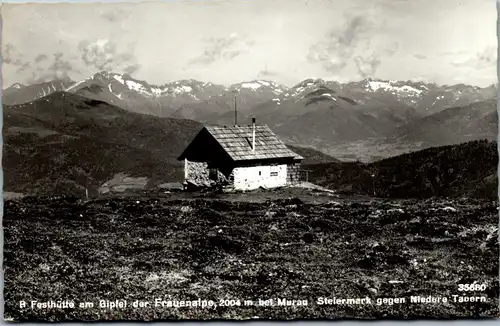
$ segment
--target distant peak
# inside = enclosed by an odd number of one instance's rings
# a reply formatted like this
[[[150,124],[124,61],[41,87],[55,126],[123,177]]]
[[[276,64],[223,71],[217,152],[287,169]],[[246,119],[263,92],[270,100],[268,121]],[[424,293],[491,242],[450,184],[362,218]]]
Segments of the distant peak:
[[[101,72],[96,73],[90,78],[94,79],[98,79],[96,80],[103,79],[109,79],[111,76],[111,74],[105,71],[101,71]]]
[[[101,71],[97,73],[95,74],[97,75],[108,76],[112,73],[110,73],[106,71]]]
[[[58,79],[58,80],[62,82],[75,82],[68,76],[63,76]]]
[[[325,80],[320,78],[309,78],[302,81],[293,87],[294,88],[300,88],[307,87],[319,84],[324,84],[325,82]]]
[[[190,84],[188,85],[196,84],[200,84],[200,85],[204,84],[204,83],[194,79],[182,79],[174,82],[174,84]]]
[[[113,72],[103,71],[97,72],[99,73],[94,74],[93,78],[99,78],[110,79],[115,77],[116,76],[117,76],[123,79],[131,79],[131,78],[128,74],[124,73],[122,74]]]
[[[229,89],[238,89],[243,88],[256,90],[262,87],[267,87],[276,89],[277,88],[282,88],[284,87],[280,85],[273,81],[264,80],[260,79],[254,79],[256,80],[242,82],[234,84],[229,87]]]
[[[13,84],[9,87],[8,88],[20,89],[21,88],[26,86],[20,83],[15,83]]]

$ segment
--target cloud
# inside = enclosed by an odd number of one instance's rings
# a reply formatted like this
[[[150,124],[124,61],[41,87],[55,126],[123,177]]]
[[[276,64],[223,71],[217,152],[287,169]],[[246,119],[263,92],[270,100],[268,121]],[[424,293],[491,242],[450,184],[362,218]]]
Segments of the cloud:
[[[339,74],[348,64],[353,62],[358,70],[358,74],[363,77],[367,77],[375,74],[382,61],[382,56],[391,56],[398,50],[398,43],[386,44],[379,50],[380,47],[373,46],[371,40],[377,29],[377,25],[365,16],[355,16],[347,19],[345,24],[339,29],[332,30],[326,35],[325,39],[311,46],[307,58],[312,63],[320,64],[327,73]]]
[[[47,54],[41,54],[36,57],[33,64],[30,67],[32,68],[32,72],[31,76],[28,80],[29,83],[43,82],[45,81],[57,79],[64,79],[69,78],[69,74],[72,72],[79,72],[78,70],[74,69],[73,65],[65,57],[63,53],[58,52],[51,55],[53,59],[51,60]]]
[[[49,66],[45,66],[42,62],[47,62],[50,58],[45,54],[41,54],[30,60],[26,60],[16,49],[12,44],[8,43],[2,48],[2,63],[15,66],[16,67],[16,73],[25,73],[31,70],[31,75],[28,79],[27,82],[31,83],[40,82],[52,79],[68,77],[68,73],[73,70],[69,62],[63,59],[63,53],[58,53],[54,54],[54,61]]]
[[[141,65],[139,64],[135,64],[128,66],[123,69],[123,72],[130,75],[134,74],[134,73],[140,69]]]
[[[363,53],[354,57],[354,62],[355,62],[358,74],[363,78],[371,77],[375,76],[378,69],[382,62],[381,57],[389,57],[393,55],[397,51],[398,47],[398,43],[393,43],[385,49],[381,51],[371,50],[367,50],[360,52]]]
[[[325,70],[331,73],[338,73],[346,67],[347,61],[351,58],[354,51],[354,47],[360,40],[367,30],[369,23],[363,16],[356,16],[348,21],[340,30],[332,30],[327,34],[326,39],[315,44],[310,49],[307,58],[310,62],[319,63],[322,65]]]
[[[488,67],[493,66],[497,64],[497,50],[495,47],[491,46],[489,47],[488,47],[483,51],[477,54],[477,57],[478,65]]]
[[[422,54],[414,54],[413,56],[417,59],[422,60],[427,58],[427,56]]]
[[[111,12],[108,12],[104,13],[100,16],[102,17],[106,20],[110,22],[114,22],[118,20],[119,20],[119,16],[115,14],[117,13]]]
[[[462,58],[458,58],[452,61],[451,64],[456,67],[465,67],[470,68],[476,70],[480,70],[495,67],[497,64],[497,50],[495,46],[489,46],[481,51],[471,56],[462,55]]]
[[[2,63],[4,64],[8,64],[18,66],[22,66],[26,63],[25,62],[22,58],[24,58],[22,54],[16,51],[15,47],[12,44],[8,43],[2,47]]]
[[[74,69],[73,68],[69,61],[63,59],[64,54],[60,52],[58,53],[53,54],[54,58],[54,60],[48,69],[53,75],[54,76],[58,76],[59,78],[63,77],[67,77],[69,72],[70,72]]]
[[[409,4],[416,1],[414,0],[372,0],[372,3],[382,8],[383,9],[400,9],[404,10],[405,6],[407,8]]]
[[[446,56],[450,56],[465,55],[469,53],[468,51],[463,50],[461,51],[445,51],[440,53],[440,55]]]
[[[35,59],[36,64],[37,63],[48,59],[48,56],[44,54],[42,54],[38,55]]]
[[[218,61],[230,61],[244,53],[245,53],[253,46],[253,42],[246,36],[239,36],[236,32],[226,37],[210,38],[204,40],[205,46],[203,53],[199,56],[193,59],[190,63],[209,64]]]
[[[101,14],[101,16],[104,20],[115,23],[123,20],[129,17],[130,13],[122,9],[117,9],[119,10],[108,11]]]
[[[270,71],[266,69],[261,71],[258,74],[258,78],[262,78],[275,77],[280,75],[280,73],[274,71]]]
[[[68,57],[61,52],[51,54],[41,53],[28,60],[23,59],[23,56],[18,53],[12,44],[7,44],[3,46],[2,52],[4,64],[9,64],[14,66],[16,72],[22,76],[26,83],[36,83],[43,82],[55,79],[64,79],[69,78],[73,74],[81,74],[81,71],[74,67],[82,65],[78,63],[81,59],[87,68],[96,69],[100,71],[111,71],[124,72],[131,75],[139,70],[141,66],[137,61],[133,53],[133,46],[129,46],[126,52],[122,52],[118,50],[116,44],[107,40],[98,40],[94,42],[86,41],[80,42],[78,46],[79,56],[69,55]]]
[[[133,53],[133,47],[130,45],[128,52],[119,52],[115,43],[108,40],[98,40],[92,42],[87,40],[79,43],[78,48],[81,54],[81,58],[87,67],[101,71],[122,71],[127,72],[130,74],[138,70],[141,66],[136,61],[135,55]]]
[[[31,63],[27,62],[24,63],[20,66],[17,68],[16,72],[23,72],[27,70],[31,67]]]
[[[381,60],[375,55],[373,54],[368,57],[356,56],[354,59],[358,72],[363,78],[366,78],[374,75],[376,72],[381,63]]]

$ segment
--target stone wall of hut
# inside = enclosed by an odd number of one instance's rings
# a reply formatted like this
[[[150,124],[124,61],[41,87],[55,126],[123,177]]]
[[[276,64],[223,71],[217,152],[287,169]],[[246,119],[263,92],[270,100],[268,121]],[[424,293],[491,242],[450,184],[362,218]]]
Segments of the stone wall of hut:
[[[213,186],[219,183],[222,184],[226,184],[228,181],[224,174],[217,169],[213,169],[209,168],[209,164],[206,162],[195,162],[187,160],[187,164],[185,167],[186,181],[190,182],[198,186],[203,187],[208,187]]]
[[[287,165],[287,185],[292,185],[296,184],[300,182],[300,162],[295,162],[297,163],[291,163]]]

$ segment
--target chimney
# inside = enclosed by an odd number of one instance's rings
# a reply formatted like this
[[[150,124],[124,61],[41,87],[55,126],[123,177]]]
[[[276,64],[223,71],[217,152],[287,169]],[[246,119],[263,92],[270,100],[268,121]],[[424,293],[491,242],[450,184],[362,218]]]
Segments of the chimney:
[[[256,127],[255,120],[256,120],[253,116],[252,121],[252,152],[256,151],[255,150],[255,137]]]

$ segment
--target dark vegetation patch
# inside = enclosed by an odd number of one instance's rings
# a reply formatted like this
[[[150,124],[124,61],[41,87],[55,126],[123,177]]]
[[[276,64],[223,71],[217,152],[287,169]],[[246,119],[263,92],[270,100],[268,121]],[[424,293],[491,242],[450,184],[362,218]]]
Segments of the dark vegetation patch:
[[[255,203],[207,198],[175,199],[149,197],[109,198],[86,202],[75,197],[40,197],[5,202],[4,231],[4,295],[6,316],[19,320],[55,321],[82,320],[123,320],[194,319],[303,318],[472,317],[498,316],[498,211],[496,202],[470,199],[405,201],[383,200],[361,201],[343,200],[320,205],[292,198]],[[307,307],[220,307],[215,310],[195,309],[129,308],[123,310],[87,309],[63,310],[35,310],[19,308],[19,301],[63,299],[96,302],[101,299],[152,300],[166,295],[173,299],[228,299],[253,300],[273,298],[308,299]],[[382,298],[437,295],[448,296],[459,293],[456,284],[474,282],[487,284],[487,291],[472,294],[488,296],[488,303],[436,305],[412,304],[388,306],[319,306],[314,303],[321,296]]]
[[[343,96],[338,96],[338,97],[352,105],[357,105],[357,102],[347,97]]]
[[[310,165],[306,168],[314,170],[309,173],[310,180],[319,185],[345,193],[354,194],[374,195],[379,197],[402,198],[419,198],[465,196],[494,199],[498,198],[498,182],[497,178],[498,158],[497,142],[483,140],[454,145],[431,148],[394,157],[368,164],[358,162],[352,163],[330,163]]]

